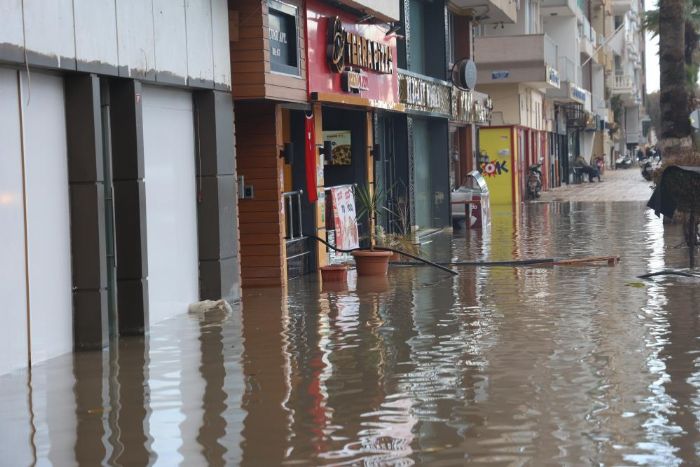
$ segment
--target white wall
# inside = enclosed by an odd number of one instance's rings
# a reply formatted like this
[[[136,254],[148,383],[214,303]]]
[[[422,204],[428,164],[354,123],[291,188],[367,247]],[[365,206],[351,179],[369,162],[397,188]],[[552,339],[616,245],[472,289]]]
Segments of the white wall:
[[[61,77],[36,73],[31,73],[31,86],[25,72],[22,72],[22,101],[23,109],[27,204],[27,226],[31,343],[32,364],[36,363],[72,350],[72,290],[69,199],[68,192],[67,151],[63,81]]]
[[[116,19],[119,26],[116,30],[118,46],[119,63],[132,71],[139,71],[148,72],[156,69],[155,51],[154,24],[153,18],[154,12],[154,6],[151,1],[137,0],[120,0],[116,6]]]
[[[605,75],[604,70],[600,65],[595,65],[593,68],[593,76],[591,94],[592,92],[593,108],[593,112],[604,118],[607,118],[607,110],[605,106]]]
[[[383,19],[394,20],[400,20],[400,4],[399,0],[347,0],[344,2],[353,6],[362,8],[370,12],[372,12]]]
[[[193,105],[191,93],[185,91],[149,86],[143,86],[143,120],[147,231],[149,318],[151,324],[181,313],[185,313],[189,304],[198,300],[198,255],[195,174]]]
[[[60,57],[75,57],[75,46],[73,24],[73,8],[71,0],[53,0],[49,2],[42,0],[24,0],[24,11],[26,19],[33,18],[26,22],[26,43],[27,49],[43,54]]]
[[[28,346],[31,338],[31,359],[34,364],[71,351],[73,346],[72,329],[71,257],[65,114],[62,77],[32,72],[30,85],[25,72],[0,68],[0,140],[2,144],[2,156],[0,160],[0,225],[2,229],[2,241],[0,245],[0,309],[3,319],[0,329],[0,374],[28,366]],[[25,211],[22,189],[22,140],[24,144],[26,191],[26,243],[25,238]],[[21,76],[21,95],[18,90],[17,74]],[[20,121],[24,129],[23,138],[20,130]]]
[[[517,19],[515,23],[507,24],[487,24],[483,25],[483,36],[511,36],[527,34],[540,34],[544,32],[542,28],[542,21],[540,13],[539,0],[520,0],[520,7],[517,13]]]
[[[74,17],[76,52],[76,59],[86,63],[100,63],[120,65],[117,38],[116,8],[114,0],[74,0]],[[25,21],[34,21],[25,12]]]
[[[227,0],[1,0],[0,5],[0,44],[22,47],[41,56],[41,65],[73,69],[88,66],[108,66],[119,70],[120,75],[132,76],[149,70],[156,71],[156,80],[167,82],[180,81],[186,85],[188,78],[214,83],[222,87],[230,87],[230,65],[228,35]],[[23,33],[23,16],[26,38]],[[23,61],[23,57],[12,59]]]
[[[3,322],[0,328],[0,375],[26,365],[28,353],[27,330],[27,321],[24,243],[24,227],[19,106],[17,90],[17,71],[0,67],[0,110],[0,139],[2,146],[2,154],[0,158],[0,228],[2,232],[2,239],[0,243],[0,307]]]

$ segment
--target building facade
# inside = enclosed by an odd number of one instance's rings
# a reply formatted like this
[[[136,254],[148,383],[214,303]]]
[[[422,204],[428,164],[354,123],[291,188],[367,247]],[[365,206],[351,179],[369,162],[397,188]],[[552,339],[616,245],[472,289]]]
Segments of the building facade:
[[[491,147],[487,142],[479,148],[494,161],[489,152],[509,153],[511,165],[516,173],[510,193],[501,196],[496,193],[496,200],[518,202],[524,192],[527,168],[534,163],[543,163],[543,185],[545,189],[572,181],[572,161],[580,155],[590,162],[601,155],[610,165],[614,146],[623,152],[639,144],[641,134],[643,79],[643,38],[639,20],[642,7],[639,1],[589,0],[527,0],[520,3],[515,24],[480,25],[477,29],[475,56],[480,65],[479,81],[491,83],[483,88],[491,95],[494,104],[492,125],[517,128],[507,135],[507,141],[500,135],[486,140],[496,141],[500,138],[504,147]],[[485,128],[484,135],[499,133]],[[504,163],[509,159],[501,158],[495,162]]]
[[[0,374],[21,368],[76,349],[102,349],[112,335],[146,334],[151,324],[186,311],[190,303],[207,298],[236,300],[239,296],[238,257],[235,231],[237,211],[226,0],[193,2],[102,0],[98,1],[5,2],[0,20],[0,136],[4,147],[0,163],[0,222],[3,240],[0,250],[0,308],[5,319],[0,336]]]

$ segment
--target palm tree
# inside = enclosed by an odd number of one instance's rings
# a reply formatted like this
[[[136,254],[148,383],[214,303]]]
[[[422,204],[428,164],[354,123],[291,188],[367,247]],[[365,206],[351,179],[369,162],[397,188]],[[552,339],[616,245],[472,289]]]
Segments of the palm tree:
[[[689,103],[686,68],[686,19],[688,18],[685,0],[659,0],[658,21],[660,68],[660,90],[661,126],[661,146],[667,152],[678,152],[682,148],[690,146],[690,139],[691,129],[689,119]]]
[[[700,66],[700,42],[698,41],[700,32],[700,0],[688,0],[684,2],[685,26],[685,46],[684,55],[686,70],[686,82],[689,94],[694,95],[697,85],[698,73]],[[644,28],[651,33],[653,37],[658,36],[659,32],[659,8],[645,11],[644,20]],[[694,107],[692,103],[693,99],[691,97],[691,108]]]

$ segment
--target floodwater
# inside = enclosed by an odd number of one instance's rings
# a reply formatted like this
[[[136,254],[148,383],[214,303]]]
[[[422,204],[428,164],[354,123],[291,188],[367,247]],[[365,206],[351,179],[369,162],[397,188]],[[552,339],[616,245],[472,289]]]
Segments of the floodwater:
[[[124,339],[109,352],[68,355],[24,371],[0,377],[0,464],[11,466],[36,464],[73,465],[369,465],[700,465],[700,319],[700,281],[671,275],[640,282],[639,274],[688,264],[679,227],[666,228],[641,203],[531,204],[518,216],[496,210],[490,231],[435,235],[422,251],[437,260],[497,260],[620,254],[619,266],[459,268],[459,277],[425,267],[394,267],[385,281],[350,278],[348,287],[322,288],[315,277],[291,281],[288,291],[246,290],[242,307],[230,315],[182,316],[154,326],[149,339]]]

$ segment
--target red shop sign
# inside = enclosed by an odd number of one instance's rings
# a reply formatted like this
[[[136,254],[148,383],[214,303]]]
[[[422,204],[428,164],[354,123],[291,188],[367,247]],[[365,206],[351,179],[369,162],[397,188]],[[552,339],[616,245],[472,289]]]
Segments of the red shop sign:
[[[324,100],[323,95],[358,96],[369,106],[388,108],[400,108],[398,84],[396,36],[386,36],[386,26],[379,24],[354,24],[355,17],[318,0],[307,0],[308,70],[309,93],[317,96],[319,100]]]

